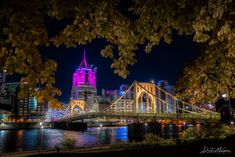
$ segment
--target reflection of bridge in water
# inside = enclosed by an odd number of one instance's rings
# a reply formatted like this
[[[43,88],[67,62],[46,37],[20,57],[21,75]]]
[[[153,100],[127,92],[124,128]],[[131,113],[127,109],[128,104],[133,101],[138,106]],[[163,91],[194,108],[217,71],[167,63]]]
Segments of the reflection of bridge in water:
[[[188,103],[179,99],[175,96],[169,93],[157,86],[153,83],[141,83],[135,81],[117,100],[113,101],[111,105],[104,110],[100,111],[89,111],[89,109],[84,102],[80,100],[76,101],[71,101],[66,111],[65,117],[58,121],[68,121],[85,120],[104,121],[108,121],[133,120],[191,120],[195,120],[218,121],[220,118],[220,114],[216,112],[199,107]],[[74,112],[74,107],[78,107],[84,112],[80,113]]]

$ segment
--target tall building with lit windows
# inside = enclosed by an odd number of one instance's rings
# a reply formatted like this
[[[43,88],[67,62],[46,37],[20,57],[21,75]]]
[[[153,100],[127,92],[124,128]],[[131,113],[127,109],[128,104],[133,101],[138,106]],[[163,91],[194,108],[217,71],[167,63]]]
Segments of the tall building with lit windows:
[[[0,95],[4,94],[5,90],[6,76],[6,70],[3,70],[3,72],[0,72]]]
[[[86,58],[86,52],[84,51],[83,59],[78,67],[73,74],[72,86],[71,95],[71,100],[83,100],[86,102],[86,106],[89,106],[90,109],[92,109],[96,110],[95,104],[98,104],[97,90],[96,87],[96,68],[91,65],[91,66],[87,63]]]
[[[40,103],[38,102],[36,97],[34,96],[32,97],[27,98],[23,99],[20,99],[18,100],[16,114],[15,119],[22,120],[39,121],[46,118],[47,104],[45,103]],[[15,114],[15,111],[14,112]]]
[[[36,115],[37,105],[37,101],[36,97],[32,97],[28,98],[19,100],[18,107],[18,113],[19,115],[24,117],[26,119],[30,119],[30,116],[35,115]]]

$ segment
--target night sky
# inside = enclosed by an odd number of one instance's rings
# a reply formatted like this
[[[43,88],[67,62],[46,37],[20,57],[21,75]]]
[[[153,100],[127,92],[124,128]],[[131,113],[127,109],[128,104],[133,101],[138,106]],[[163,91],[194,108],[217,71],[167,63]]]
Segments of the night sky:
[[[93,42],[86,45],[79,46],[76,48],[67,48],[63,46],[57,48],[52,46],[48,48],[40,48],[41,53],[44,58],[52,59],[56,60],[58,64],[58,68],[56,74],[56,85],[62,92],[62,96],[57,98],[63,102],[68,102],[70,98],[71,89],[72,83],[72,75],[75,70],[79,65],[82,59],[83,55],[83,51],[86,50],[87,61],[90,65],[93,64],[97,69],[97,82],[98,94],[100,94],[102,88],[109,89],[118,89],[121,84],[131,84],[135,80],[140,81],[144,81],[148,82],[153,79],[156,82],[160,80],[168,80],[171,85],[174,85],[176,83],[177,79],[182,72],[184,66],[189,64],[199,55],[200,51],[198,46],[193,41],[192,36],[181,36],[173,35],[173,42],[169,45],[162,42],[157,46],[154,47],[151,53],[147,54],[144,51],[144,46],[140,47],[137,53],[136,57],[138,62],[129,68],[130,74],[125,80],[113,73],[115,72],[110,67],[112,60],[101,57],[100,52],[102,48],[106,45],[105,41],[101,39],[94,40]],[[45,21],[46,28],[48,29],[49,37],[55,36],[57,34],[69,23],[73,21],[65,20],[57,21],[47,17]],[[128,1],[128,3],[123,3],[118,6],[120,11],[131,18],[135,18],[126,11],[132,1]],[[8,77],[8,81],[19,81],[19,77]]]
[[[143,46],[137,51],[136,56],[138,62],[129,68],[130,73],[126,79],[124,79],[115,74],[113,70],[110,67],[112,60],[104,58],[99,54],[101,50],[106,44],[105,40],[98,39],[86,45],[79,46],[76,48],[67,48],[63,46],[57,48],[53,46],[46,48],[40,48],[43,57],[49,59],[53,59],[57,61],[58,65],[56,76],[56,86],[62,91],[62,95],[57,98],[61,101],[66,103],[69,102],[72,84],[72,77],[73,73],[79,65],[82,60],[83,56],[83,51],[86,50],[86,54],[87,62],[91,65],[97,67],[97,84],[98,94],[101,94],[101,89],[119,89],[120,85],[124,83],[130,85],[134,80],[139,81],[148,82],[152,80],[156,82],[160,80],[167,80],[173,86],[182,72],[184,67],[192,63],[195,58],[199,55],[200,51],[199,46],[195,43],[193,41],[191,36],[177,36],[175,35],[171,44],[166,44],[162,42],[157,46],[154,47],[151,53],[147,54],[144,52],[144,48]],[[8,76],[8,82],[19,81],[19,77],[12,76]]]
[[[77,68],[82,60],[83,56],[83,51],[86,50],[86,54],[87,62],[91,65],[97,67],[97,78],[96,82],[97,84],[98,94],[101,94],[101,89],[119,89],[120,85],[124,83],[130,85],[134,80],[138,81],[149,82],[153,80],[156,82],[160,80],[167,80],[173,86],[182,72],[184,67],[193,63],[193,61],[200,53],[200,49],[198,45],[194,43],[191,36],[174,36],[172,44],[166,44],[162,42],[157,46],[154,47],[151,53],[147,54],[144,52],[144,48],[143,46],[137,51],[136,56],[138,62],[129,68],[130,73],[125,80],[114,73],[114,70],[110,68],[112,61],[111,59],[103,58],[100,54],[101,49],[107,44],[104,40],[96,40],[86,45],[79,46],[76,48],[67,48],[63,46],[58,48],[53,46],[46,48],[40,48],[43,58],[50,59],[54,59],[58,64],[56,75],[56,82],[55,86],[59,88],[62,92],[62,95],[58,99],[63,102],[68,103],[70,99],[70,96],[72,84],[72,77],[73,73]],[[7,82],[19,81],[21,77],[13,75],[7,77]]]
[[[102,88],[109,89],[118,89],[122,83],[131,84],[135,80],[140,81],[144,81],[148,82],[153,79],[156,83],[159,80],[168,80],[170,84],[174,85],[182,71],[184,66],[191,63],[196,57],[200,53],[199,48],[192,40],[192,37],[188,36],[175,36],[172,43],[169,45],[162,42],[162,43],[154,48],[151,53],[147,54],[144,52],[144,48],[142,46],[137,52],[137,58],[138,62],[133,66],[129,68],[130,74],[125,80],[113,73],[115,72],[110,67],[112,60],[101,57],[100,51],[107,43],[103,40],[96,40],[89,44],[76,47],[78,48],[67,48],[63,46],[56,48],[57,47],[42,48],[42,53],[44,57],[56,60],[58,63],[58,69],[56,73],[56,86],[62,90],[62,96],[58,98],[60,101],[67,102],[69,101],[71,88],[72,84],[72,75],[81,62],[83,55],[83,51],[86,50],[87,61],[90,65],[93,64],[93,66],[97,67],[97,82],[98,94],[100,94]]]

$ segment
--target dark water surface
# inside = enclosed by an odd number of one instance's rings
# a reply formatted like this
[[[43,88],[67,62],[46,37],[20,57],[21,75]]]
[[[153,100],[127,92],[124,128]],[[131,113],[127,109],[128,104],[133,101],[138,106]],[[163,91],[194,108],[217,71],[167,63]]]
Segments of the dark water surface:
[[[21,151],[35,150],[39,148],[42,142],[43,149],[51,149],[55,147],[65,136],[70,136],[76,139],[76,145],[79,147],[89,146],[93,146],[107,144],[112,144],[118,141],[128,142],[128,129],[127,125],[122,127],[103,127],[89,128],[84,132],[72,131],[53,129],[40,129],[18,130],[0,130],[0,152],[8,152]],[[179,133],[189,126],[184,126],[168,125],[166,126],[162,126],[160,131],[158,132],[165,138],[177,137]]]

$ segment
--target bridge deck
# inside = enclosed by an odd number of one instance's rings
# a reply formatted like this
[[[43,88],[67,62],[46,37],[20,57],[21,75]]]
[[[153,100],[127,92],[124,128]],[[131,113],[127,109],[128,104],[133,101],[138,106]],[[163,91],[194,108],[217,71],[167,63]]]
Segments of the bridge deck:
[[[126,119],[130,118],[139,119],[150,119],[154,118],[161,119],[175,119],[194,120],[200,120],[219,121],[220,119],[220,114],[201,114],[183,113],[142,113],[124,112],[89,112],[91,113],[75,114],[64,118],[57,121],[77,120],[89,119],[96,118],[121,118]]]

